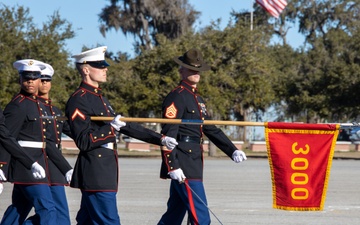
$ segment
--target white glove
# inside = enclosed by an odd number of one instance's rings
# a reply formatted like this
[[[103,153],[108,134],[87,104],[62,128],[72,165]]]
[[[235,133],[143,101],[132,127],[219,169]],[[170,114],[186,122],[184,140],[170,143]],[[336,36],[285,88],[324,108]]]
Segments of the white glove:
[[[186,178],[181,168],[180,168],[169,172],[168,174],[170,175],[171,179],[173,179],[179,181],[179,183],[182,183]]]
[[[110,123],[111,126],[118,131],[119,131],[121,127],[126,126],[126,123],[122,121],[120,121],[121,115],[117,115]]]
[[[3,171],[0,169],[0,181],[6,181],[7,180],[5,175]]]
[[[1,194],[2,193],[4,188],[2,183],[0,183],[0,196]]]
[[[46,177],[46,174],[44,169],[41,165],[36,162],[32,164],[31,171],[33,175],[34,178],[37,179],[42,179]]]
[[[175,141],[177,140],[171,137],[165,136],[161,139],[161,144],[167,147],[168,149],[173,150],[178,143],[179,142]]]
[[[247,160],[247,158],[244,152],[240,150],[235,150],[232,155],[232,157],[234,161],[235,162],[237,163]]]
[[[66,181],[70,184],[72,178],[73,170],[74,169],[69,170],[65,175]]]

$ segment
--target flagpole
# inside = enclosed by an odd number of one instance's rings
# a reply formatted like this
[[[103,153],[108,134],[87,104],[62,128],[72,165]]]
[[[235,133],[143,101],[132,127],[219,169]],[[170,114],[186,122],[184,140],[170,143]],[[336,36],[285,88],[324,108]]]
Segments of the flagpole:
[[[252,32],[253,28],[253,17],[254,7],[253,9],[254,4],[254,0],[250,0],[251,7],[250,18],[250,29]]]
[[[200,125],[218,125],[241,126],[265,126],[266,122],[262,122],[240,121],[213,120],[179,119],[155,118],[144,118],[124,117],[120,117],[120,121],[126,122],[149,123],[177,124]],[[356,122],[350,123],[317,123],[320,124],[326,124],[330,125],[332,124],[336,124],[340,125],[340,128],[356,127],[360,127],[360,124]],[[93,121],[112,121],[115,117],[96,116],[92,116],[89,118]],[[69,119],[64,116],[40,116],[39,119],[46,119],[57,120],[64,121]],[[298,124],[302,122],[297,122]],[[306,124],[305,122],[301,124]],[[288,122],[289,124],[292,122]],[[275,123],[277,122],[272,122]]]
[[[156,118],[142,118],[126,117],[122,117],[121,116],[120,121],[127,122],[150,123],[176,124],[200,125],[218,125],[241,126],[266,126],[264,125],[268,122],[262,122],[240,121],[218,120],[207,120],[185,119],[178,119]],[[360,124],[353,122],[355,123],[317,123],[320,124],[329,124],[327,125],[335,124],[339,124],[341,128],[352,127],[356,127],[360,126]],[[91,117],[91,120],[96,121],[110,121],[114,119],[114,117],[110,117],[96,116],[95,117]],[[297,124],[301,124],[299,121]],[[291,124],[290,121],[289,124]],[[302,123],[305,124],[307,123]]]
[[[128,122],[150,123],[157,123],[174,124],[178,124],[199,125],[224,125],[245,126],[264,126],[266,122],[259,122],[239,121],[235,121],[213,120],[203,120],[181,119],[177,119],[155,118],[137,118],[125,117],[121,117],[119,121]],[[91,117],[90,119],[93,121],[110,121],[114,119],[114,117]]]

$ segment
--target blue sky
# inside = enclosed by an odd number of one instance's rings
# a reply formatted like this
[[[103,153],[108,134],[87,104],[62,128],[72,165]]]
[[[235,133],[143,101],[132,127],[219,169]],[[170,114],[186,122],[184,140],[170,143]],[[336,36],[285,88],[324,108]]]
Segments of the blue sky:
[[[73,54],[79,53],[84,45],[88,47],[94,47],[98,44],[107,45],[109,50],[113,52],[123,51],[133,55],[133,37],[129,36],[125,37],[120,30],[119,32],[112,31],[107,33],[105,38],[99,33],[99,22],[98,15],[104,6],[110,4],[109,1],[93,0],[2,0],[0,4],[8,6],[14,6],[19,5],[24,6],[30,9],[30,14],[33,18],[35,23],[40,27],[44,22],[48,21],[53,12],[58,10],[62,18],[66,19],[72,24],[76,34],[75,38],[71,39],[66,42],[67,50]],[[230,12],[234,9],[236,11],[251,9],[253,0],[189,0],[189,3],[194,6],[196,10],[200,11],[202,14],[195,26],[197,28],[209,25],[211,20],[215,20],[220,17],[222,21],[221,26],[225,27],[229,19]],[[302,43],[303,39],[301,35],[297,34],[295,29],[292,29],[288,37],[289,42],[294,48],[299,47]]]
[[[79,53],[84,45],[88,47],[94,47],[99,44],[108,46],[108,50],[112,52],[116,52],[120,51],[127,52],[132,56],[134,51],[132,46],[133,40],[132,36],[125,37],[121,32],[110,31],[105,38],[100,34],[98,16],[102,8],[109,4],[109,1],[103,0],[1,0],[0,4],[4,4],[8,6],[14,6],[19,5],[24,6],[30,9],[30,14],[33,18],[34,23],[41,27],[42,24],[47,21],[54,11],[58,10],[62,18],[64,18],[72,24],[76,33],[76,37],[66,42],[66,47],[69,52],[73,54]],[[200,19],[195,23],[195,28],[200,28],[210,24],[211,21],[221,18],[222,22],[220,26],[225,27],[229,20],[231,10],[239,11],[246,10],[251,10],[252,4],[255,0],[189,0],[189,2],[194,8],[202,13]],[[291,29],[287,37],[289,44],[296,48],[302,45],[304,39],[302,35],[298,34],[296,29]],[[263,136],[263,127],[258,131],[253,131]]]

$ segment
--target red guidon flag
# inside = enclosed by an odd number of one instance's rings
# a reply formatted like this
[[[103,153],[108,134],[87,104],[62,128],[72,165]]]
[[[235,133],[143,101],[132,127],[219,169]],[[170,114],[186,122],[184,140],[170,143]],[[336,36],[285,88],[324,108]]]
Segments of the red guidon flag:
[[[323,209],[333,155],[340,125],[336,124],[315,124],[285,123],[269,122],[265,124],[265,131],[268,157],[271,171],[273,198],[273,207],[279,209],[297,211],[318,211]]]
[[[287,1],[285,0],[257,0],[255,1],[263,7],[268,13],[277,18],[278,18],[281,12],[283,11],[287,4]]]

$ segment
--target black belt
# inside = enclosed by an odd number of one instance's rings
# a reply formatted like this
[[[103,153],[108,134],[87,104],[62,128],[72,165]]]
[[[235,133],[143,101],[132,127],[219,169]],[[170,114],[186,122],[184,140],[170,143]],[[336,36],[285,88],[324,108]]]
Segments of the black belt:
[[[190,136],[178,135],[177,140],[177,141],[181,142],[185,142],[192,143],[202,144],[203,139],[199,137]]]

